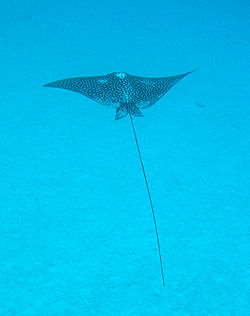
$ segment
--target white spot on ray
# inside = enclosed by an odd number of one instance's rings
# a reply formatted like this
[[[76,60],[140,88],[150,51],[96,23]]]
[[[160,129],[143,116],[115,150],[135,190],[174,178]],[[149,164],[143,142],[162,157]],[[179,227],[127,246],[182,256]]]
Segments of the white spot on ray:
[[[124,79],[126,76],[126,74],[122,72],[118,72],[117,74],[116,72],[116,76],[120,78],[120,79]]]
[[[126,92],[124,92],[124,96],[127,101],[131,98],[130,97],[128,93]]]
[[[103,84],[108,82],[107,81],[106,79],[105,79],[99,79],[98,82]]]

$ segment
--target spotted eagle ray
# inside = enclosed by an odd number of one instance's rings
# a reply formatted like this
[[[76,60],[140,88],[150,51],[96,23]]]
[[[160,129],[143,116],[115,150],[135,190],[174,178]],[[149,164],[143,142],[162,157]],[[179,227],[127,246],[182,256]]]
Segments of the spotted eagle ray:
[[[116,109],[115,119],[117,120],[125,117],[129,115],[136,144],[148,195],[153,218],[158,250],[163,286],[165,286],[165,282],[162,259],[159,236],[157,226],[155,213],[152,200],[148,182],[137,137],[133,120],[133,116],[142,117],[143,115],[141,110],[151,106],[163,97],[177,82],[195,70],[183,74],[175,76],[154,78],[134,76],[124,72],[114,72],[106,75],[86,77],[77,77],[59,80],[43,85],[46,87],[61,88],[77,92],[101,104],[111,106]]]

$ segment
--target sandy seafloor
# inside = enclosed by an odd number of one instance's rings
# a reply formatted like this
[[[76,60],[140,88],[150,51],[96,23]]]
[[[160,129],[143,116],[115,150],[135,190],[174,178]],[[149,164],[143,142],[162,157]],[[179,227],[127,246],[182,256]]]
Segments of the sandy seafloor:
[[[249,1],[156,1],[124,0],[20,1],[8,0],[0,4],[0,193],[0,316],[111,316],[115,315],[152,316],[247,316],[249,311],[247,303],[248,281],[247,265],[250,182],[249,31]],[[144,117],[134,119],[149,182],[158,223],[166,282],[166,288],[162,285],[152,216],[129,119],[114,121],[115,109],[102,106],[79,94],[64,90],[43,88],[44,83],[63,78],[98,75],[116,71],[123,71],[140,76],[167,76],[181,74],[195,68],[200,68],[172,88],[157,104],[143,111]]]

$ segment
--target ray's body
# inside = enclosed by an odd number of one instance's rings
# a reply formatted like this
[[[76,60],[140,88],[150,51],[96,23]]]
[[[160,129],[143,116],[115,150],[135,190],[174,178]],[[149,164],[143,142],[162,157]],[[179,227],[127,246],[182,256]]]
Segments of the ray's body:
[[[89,77],[77,77],[55,81],[44,85],[46,87],[60,88],[69,90],[80,93],[89,98],[101,104],[114,107],[116,110],[115,120],[120,119],[129,115],[131,122],[141,165],[149,198],[154,223],[161,271],[163,285],[165,286],[165,283],[159,237],[154,209],[148,183],[137,137],[133,120],[133,116],[143,116],[141,110],[151,106],[155,103],[180,80],[192,72],[193,71],[187,73],[175,76],[156,78],[141,77],[135,76],[122,72],[114,72],[106,75]]]

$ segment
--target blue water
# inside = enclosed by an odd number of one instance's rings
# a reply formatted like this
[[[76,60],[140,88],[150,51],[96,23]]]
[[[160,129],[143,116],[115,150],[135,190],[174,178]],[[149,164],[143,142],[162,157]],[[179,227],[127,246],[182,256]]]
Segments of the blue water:
[[[63,1],[10,0],[0,3],[0,97],[0,315],[35,316],[128,316],[196,316],[217,315],[248,316],[247,292],[248,288],[247,260],[250,183],[249,64],[249,2],[224,0],[212,1],[95,0]],[[43,88],[44,83],[69,77],[100,75],[115,71],[123,71],[140,76],[168,76],[181,74],[196,68],[200,69],[186,77],[173,88],[155,105],[143,111],[144,117],[134,119],[156,214],[161,244],[166,287],[162,285],[153,221],[147,194],[129,118],[114,121],[115,109],[100,105],[81,95],[64,90]]]

